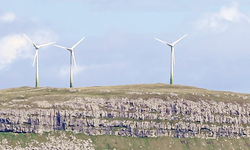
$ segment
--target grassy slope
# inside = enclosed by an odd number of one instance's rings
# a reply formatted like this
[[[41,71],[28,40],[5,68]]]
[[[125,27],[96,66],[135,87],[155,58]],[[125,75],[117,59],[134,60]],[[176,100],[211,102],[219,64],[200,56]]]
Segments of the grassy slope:
[[[234,149],[250,149],[250,139],[236,139],[220,138],[215,140],[209,139],[204,139],[192,138],[188,139],[178,138],[164,137],[150,138],[146,138],[126,137],[110,135],[94,136],[88,136],[81,133],[77,134],[71,132],[59,131],[54,132],[41,134],[24,134],[4,133],[0,133],[1,139],[5,138],[9,141],[8,145],[12,145],[12,149],[17,145],[24,147],[33,140],[39,141],[37,143],[32,145],[38,147],[41,143],[45,143],[49,140],[46,139],[50,133],[50,136],[59,137],[62,132],[66,133],[67,140],[73,140],[69,138],[71,134],[77,139],[81,139],[85,140],[90,139],[92,140],[92,144],[95,145],[95,149],[101,150],[106,149],[117,149],[121,150],[140,149],[149,149],[147,150],[153,149],[157,150],[158,149],[167,149],[172,150],[187,149],[198,150],[202,149],[206,150],[215,149],[229,149],[227,150]]]

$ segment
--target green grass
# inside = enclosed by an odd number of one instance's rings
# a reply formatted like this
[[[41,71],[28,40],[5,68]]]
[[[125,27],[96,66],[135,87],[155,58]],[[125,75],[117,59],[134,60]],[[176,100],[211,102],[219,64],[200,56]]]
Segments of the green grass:
[[[219,149],[250,149],[250,140],[246,138],[236,139],[221,138],[217,139],[208,139],[190,138],[186,139],[182,138],[160,137],[143,138],[133,137],[127,137],[110,135],[92,136],[88,136],[82,133],[75,134],[71,132],[61,131],[57,131],[48,133],[40,134],[25,134],[5,133],[1,132],[0,135],[1,140],[4,138],[9,141],[8,145],[12,145],[12,147],[16,146],[18,142],[23,147],[27,146],[27,143],[30,143],[32,139],[40,142],[36,145],[39,147],[39,144],[44,143],[48,140],[46,138],[49,134],[52,136],[58,137],[64,132],[68,140],[70,140],[70,134],[77,138],[75,139],[80,139],[84,140],[91,139],[93,144],[97,150],[109,149],[113,149],[115,148],[121,150],[143,149],[148,150],[152,149],[156,150],[159,149],[163,150],[165,149],[174,150],[178,149],[183,150],[191,149],[194,150],[198,150],[202,149],[206,150]]]
[[[26,144],[31,142],[32,138],[33,139],[39,138],[38,137],[36,133],[29,134],[31,133],[18,133],[20,134],[7,132],[2,132],[1,131],[0,136],[1,141],[3,138],[8,140],[9,141],[8,144],[14,146],[15,144],[16,146],[18,142],[20,143],[21,147],[25,147]]]

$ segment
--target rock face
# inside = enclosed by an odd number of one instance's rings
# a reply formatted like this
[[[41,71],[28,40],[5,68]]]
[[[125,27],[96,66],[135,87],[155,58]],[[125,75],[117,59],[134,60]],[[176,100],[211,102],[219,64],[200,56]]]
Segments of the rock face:
[[[90,135],[100,135],[107,134],[138,137],[149,137],[166,136],[190,138],[188,137],[208,138],[227,137],[231,138],[250,137],[250,130],[249,126],[250,120],[250,103],[222,102],[211,100],[200,99],[194,100],[179,98],[177,94],[170,95],[163,98],[150,98],[146,99],[138,98],[99,98],[77,97],[67,101],[60,102],[56,102],[52,104],[45,101],[34,101],[40,108],[0,109],[0,132],[12,132],[21,133],[34,132],[36,133],[57,130],[63,130],[77,132],[81,132]]]

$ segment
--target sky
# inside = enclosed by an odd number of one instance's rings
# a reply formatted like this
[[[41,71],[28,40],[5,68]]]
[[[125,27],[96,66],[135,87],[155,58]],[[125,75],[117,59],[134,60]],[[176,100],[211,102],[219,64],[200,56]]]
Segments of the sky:
[[[187,1],[181,0],[52,0],[13,0],[9,1],[0,0],[0,89],[27,86],[35,87],[35,72],[36,68],[32,66],[36,48],[22,35],[25,34],[38,45],[53,42],[64,47],[71,47],[84,37],[86,38],[74,49],[76,60],[77,68],[74,68],[74,87],[105,86],[135,84],[170,83],[170,47],[154,39],[155,38],[171,43],[186,34],[188,35],[175,45],[174,84],[193,86],[206,89],[250,93],[250,9],[250,0],[191,0]],[[70,55],[69,51],[50,45],[39,49],[39,87],[69,87],[69,73]]]

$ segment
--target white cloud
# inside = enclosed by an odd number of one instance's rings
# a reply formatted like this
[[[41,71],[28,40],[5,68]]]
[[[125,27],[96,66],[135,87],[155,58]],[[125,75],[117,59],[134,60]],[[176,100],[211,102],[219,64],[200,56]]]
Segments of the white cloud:
[[[250,19],[238,10],[238,5],[236,4],[232,5],[234,6],[228,7],[222,7],[219,13],[220,14],[216,14],[218,18],[220,18],[224,19],[228,21],[235,22],[240,22],[238,21],[244,20],[248,21],[250,24]]]
[[[8,64],[12,63],[14,60],[30,58],[33,59],[35,52],[35,50],[31,43],[21,34],[15,34],[13,35],[9,35],[4,37],[0,39],[0,70],[4,68]],[[38,31],[34,33],[36,34],[30,35],[28,35],[29,38],[37,44],[44,44],[48,42],[52,42],[52,39],[54,39],[57,37],[49,31]]]
[[[228,6],[223,6],[220,10],[219,12],[213,13],[206,13],[203,17],[203,18],[197,21],[195,25],[200,29],[207,29],[212,30],[218,32],[222,32],[228,29],[230,23],[236,23],[242,21],[248,21],[246,22],[250,23],[250,18],[239,11],[238,5],[237,3],[233,3],[231,6],[227,7]]]
[[[13,35],[7,36],[0,40],[0,68],[6,67],[5,66],[5,65],[10,63],[16,59],[20,59],[32,57],[31,54],[31,49],[29,48],[29,44],[27,40],[21,35],[17,34]]]
[[[10,13],[6,13],[1,16],[0,17],[0,21],[8,23],[6,22],[13,22],[14,21],[16,17],[14,13],[12,12],[8,12]]]

